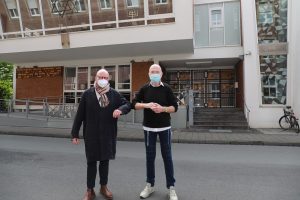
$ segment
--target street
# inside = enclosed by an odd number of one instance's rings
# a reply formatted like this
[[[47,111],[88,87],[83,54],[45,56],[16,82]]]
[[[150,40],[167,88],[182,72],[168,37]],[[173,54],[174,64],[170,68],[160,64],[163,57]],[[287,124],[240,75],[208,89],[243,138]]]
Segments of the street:
[[[229,145],[185,144],[177,143],[172,145],[176,183],[176,191],[180,200],[300,200],[300,147],[272,146]],[[70,139],[42,137],[0,135],[0,200],[81,200],[85,191],[86,167],[83,140],[79,146],[71,144]],[[139,194],[145,185],[145,153],[144,144],[140,142],[118,142],[116,160],[110,162],[109,187],[113,192],[115,200],[132,200],[139,199]],[[158,143],[156,166],[156,180],[155,191],[149,200],[167,200],[167,190],[165,186],[165,178],[163,164]],[[97,176],[96,184],[97,200],[103,199],[98,193],[99,188],[98,184],[99,180]]]

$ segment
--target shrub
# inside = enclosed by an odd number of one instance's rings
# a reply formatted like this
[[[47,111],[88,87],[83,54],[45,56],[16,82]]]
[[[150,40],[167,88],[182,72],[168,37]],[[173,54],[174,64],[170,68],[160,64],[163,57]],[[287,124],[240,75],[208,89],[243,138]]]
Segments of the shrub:
[[[11,82],[6,80],[7,81],[1,80],[0,81],[0,112],[7,111],[8,105],[8,101],[5,101],[11,98],[13,93],[12,85]]]

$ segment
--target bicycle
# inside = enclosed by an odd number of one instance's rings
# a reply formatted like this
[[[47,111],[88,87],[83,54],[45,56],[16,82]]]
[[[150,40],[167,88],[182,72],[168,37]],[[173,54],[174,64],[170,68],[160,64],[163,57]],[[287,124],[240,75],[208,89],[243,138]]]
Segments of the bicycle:
[[[299,127],[298,118],[295,117],[293,110],[291,107],[292,106],[285,106],[287,107],[283,108],[284,114],[279,120],[279,124],[281,128],[285,130],[292,129],[296,129],[296,133],[299,133]]]

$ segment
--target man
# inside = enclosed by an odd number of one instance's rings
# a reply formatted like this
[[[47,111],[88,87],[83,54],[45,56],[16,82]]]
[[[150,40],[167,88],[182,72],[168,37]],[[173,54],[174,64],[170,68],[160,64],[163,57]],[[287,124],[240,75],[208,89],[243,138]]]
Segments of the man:
[[[121,114],[126,114],[130,111],[131,107],[130,103],[120,94],[108,84],[109,74],[105,69],[101,69],[96,73],[94,86],[84,92],[82,96],[74,122],[71,134],[72,134],[72,144],[79,144],[79,132],[82,122],[83,124],[83,136],[85,144],[85,150],[87,162],[87,190],[84,196],[83,200],[93,200],[96,196],[94,191],[96,175],[97,175],[97,161],[100,161],[99,167],[100,185],[100,193],[107,199],[112,199],[113,197],[107,186],[108,179],[109,161],[110,160],[115,158],[116,150],[117,121]]]
[[[171,149],[171,133],[170,114],[177,111],[178,107],[176,99],[170,87],[165,83],[161,82],[162,72],[161,67],[154,63],[149,69],[149,73],[150,83],[148,83],[141,88],[133,101],[133,107],[137,110],[144,109],[144,118],[143,123],[144,135],[146,150],[146,167],[147,175],[146,186],[140,194],[140,198],[144,199],[150,196],[154,192],[155,174],[156,139],[159,135],[161,149],[161,153],[163,158],[166,178],[166,185],[169,190],[169,200],[178,200],[174,186],[175,181]]]

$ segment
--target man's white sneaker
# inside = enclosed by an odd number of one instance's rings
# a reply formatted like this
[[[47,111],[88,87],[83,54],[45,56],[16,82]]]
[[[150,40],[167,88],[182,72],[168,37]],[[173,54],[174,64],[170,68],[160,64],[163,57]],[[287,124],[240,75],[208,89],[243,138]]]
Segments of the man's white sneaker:
[[[152,187],[150,183],[147,183],[146,186],[140,194],[140,198],[143,199],[144,199],[150,196],[154,191],[154,187]]]
[[[170,186],[169,191],[169,200],[178,200],[177,193],[176,195],[175,188],[172,186]]]

